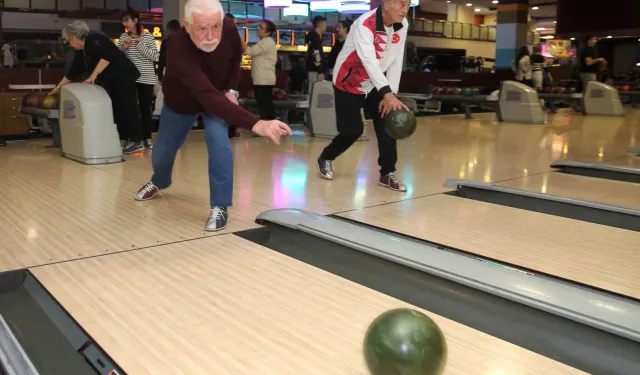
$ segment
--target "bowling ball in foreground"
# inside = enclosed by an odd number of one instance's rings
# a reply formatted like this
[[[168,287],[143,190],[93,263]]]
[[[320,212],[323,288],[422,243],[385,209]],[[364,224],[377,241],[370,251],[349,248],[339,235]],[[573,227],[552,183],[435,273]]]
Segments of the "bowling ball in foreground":
[[[444,371],[447,361],[447,347],[445,338],[439,327],[427,316],[417,311],[410,309],[402,308],[388,311],[376,318],[369,327],[366,333],[363,346],[363,352],[366,364],[372,375],[440,375]]]
[[[408,138],[410,136],[415,132],[417,126],[417,122],[414,114],[410,111],[402,109],[400,110],[394,110],[390,112],[382,119],[385,130],[389,136],[397,140]]]

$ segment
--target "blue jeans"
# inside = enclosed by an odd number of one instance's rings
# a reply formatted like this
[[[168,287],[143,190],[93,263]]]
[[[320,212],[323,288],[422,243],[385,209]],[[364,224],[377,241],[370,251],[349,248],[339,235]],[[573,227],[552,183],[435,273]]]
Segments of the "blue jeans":
[[[208,152],[208,161],[210,192],[210,206],[228,207],[232,205],[233,182],[233,155],[228,134],[228,125],[221,119],[209,114],[202,114],[204,122],[205,136]],[[177,152],[181,148],[198,115],[185,115],[179,114],[164,106],[161,113],[159,130],[157,136],[156,142],[153,149],[152,162],[154,173],[151,180],[153,184],[162,189],[167,188],[172,184],[172,171]]]

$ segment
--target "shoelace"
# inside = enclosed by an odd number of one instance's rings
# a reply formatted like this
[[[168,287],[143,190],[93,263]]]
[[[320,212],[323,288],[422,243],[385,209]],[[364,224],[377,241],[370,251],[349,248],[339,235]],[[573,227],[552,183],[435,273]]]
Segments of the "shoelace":
[[[152,185],[154,184],[150,182],[146,184],[143,189],[145,193],[151,192],[151,191],[155,189],[155,185]]]
[[[331,161],[327,160],[325,160],[324,163],[324,168],[327,170],[331,170]]]
[[[222,218],[225,212],[222,208],[215,206],[217,207],[212,208],[210,214],[210,218],[215,218],[215,220],[218,220]]]
[[[399,182],[397,178],[394,173],[390,173],[389,176],[392,182],[395,182],[393,183],[399,184]]]

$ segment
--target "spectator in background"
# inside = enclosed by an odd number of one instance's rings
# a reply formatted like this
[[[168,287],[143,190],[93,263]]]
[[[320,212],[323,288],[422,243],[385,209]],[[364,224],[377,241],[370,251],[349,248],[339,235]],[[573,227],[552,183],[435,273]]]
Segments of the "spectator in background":
[[[92,84],[97,83],[101,85],[109,95],[112,101],[113,115],[121,140],[124,140],[123,154],[128,154],[144,149],[143,142],[143,137],[137,103],[136,81],[141,74],[136,67],[121,50],[117,48],[113,41],[100,32],[90,32],[87,23],[77,20],[62,29],[61,36],[76,52],[70,67],[61,81],[49,94],[55,94],[60,90],[61,86],[79,79],[83,72],[91,72],[89,76],[83,83]]]
[[[152,117],[159,118],[164,102],[164,97],[162,91],[162,79],[164,75],[166,64],[166,52],[168,47],[169,37],[174,33],[179,31],[181,27],[179,20],[173,19],[167,23],[166,32],[167,36],[161,43],[158,62],[156,70],[156,75],[158,79],[156,87],[154,89],[156,97],[154,112]]]
[[[580,78],[582,85],[582,89],[585,90],[589,81],[594,81],[598,79],[598,74],[600,70],[599,64],[606,65],[607,61],[603,58],[597,56],[596,50],[597,38],[593,37],[587,37],[585,48],[580,51]]]
[[[14,58],[10,44],[8,42],[4,42],[2,46],[3,64],[4,68],[12,68],[14,63]]]
[[[268,20],[263,20],[260,24],[257,30],[257,37],[260,39],[258,43],[250,47],[243,43],[243,47],[244,53],[252,57],[251,70],[251,74],[255,96],[261,120],[272,120],[276,118],[273,103],[273,97],[272,92],[276,82],[277,48],[272,36],[276,32],[277,28],[275,24]]]
[[[314,82],[324,80],[325,65],[323,53],[322,35],[326,30],[326,18],[319,16],[313,18],[313,24],[314,30],[308,33],[305,39],[305,43],[308,45],[307,56],[308,88],[308,92],[310,92],[311,87]]]
[[[333,74],[333,69],[335,65],[337,57],[341,50],[344,45],[345,40],[349,32],[351,24],[351,21],[347,20],[343,20],[338,23],[336,28],[336,32],[338,37],[335,44],[332,48],[327,60],[327,79],[331,79]]]
[[[544,86],[545,78],[545,71],[547,71],[547,65],[545,57],[542,54],[542,48],[540,44],[533,46],[533,53],[530,57],[531,61],[531,78],[533,83],[533,87],[537,88],[541,88]],[[552,79],[551,74],[547,72],[548,80],[551,81]]]
[[[158,53],[154,37],[149,32],[144,30],[142,25],[139,20],[139,13],[133,9],[123,12],[121,19],[123,25],[127,31],[121,35],[118,42],[118,46],[134,64],[140,73],[140,75],[136,82],[137,99],[141,118],[145,147],[149,148],[153,148],[152,137],[152,116],[153,94],[157,79],[155,69],[155,63],[158,58]]]
[[[516,75],[515,80],[529,86],[532,86],[532,82],[531,77],[532,77],[531,64],[530,52],[527,46],[523,46],[519,51],[518,55],[514,63],[515,71]]]

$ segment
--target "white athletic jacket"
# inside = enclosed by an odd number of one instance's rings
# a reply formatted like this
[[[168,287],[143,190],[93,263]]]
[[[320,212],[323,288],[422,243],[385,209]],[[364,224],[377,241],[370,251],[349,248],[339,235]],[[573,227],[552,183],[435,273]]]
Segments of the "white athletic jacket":
[[[342,50],[338,56],[334,69],[333,83],[339,90],[354,94],[367,94],[375,88],[383,95],[390,92],[397,93],[401,76],[408,25],[406,18],[400,23],[396,23],[389,27],[385,27],[382,20],[382,6],[361,15],[353,24],[347,37]]]

